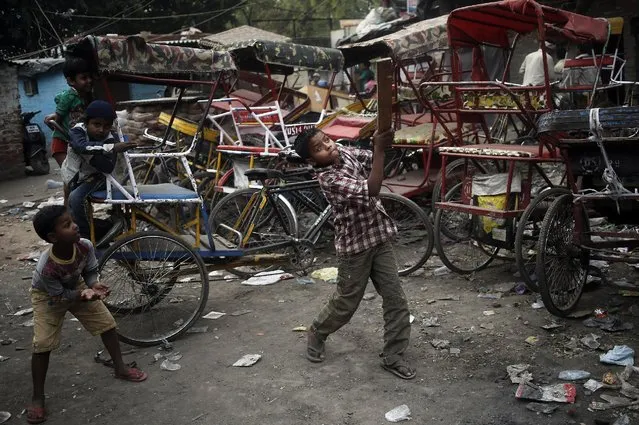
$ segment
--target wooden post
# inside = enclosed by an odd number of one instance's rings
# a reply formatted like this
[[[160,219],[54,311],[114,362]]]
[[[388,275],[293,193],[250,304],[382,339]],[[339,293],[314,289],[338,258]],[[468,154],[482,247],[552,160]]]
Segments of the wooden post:
[[[391,129],[392,123],[393,93],[392,87],[393,83],[393,67],[392,60],[388,58],[376,62],[377,68],[377,96],[378,100],[377,125],[377,131],[380,133]]]

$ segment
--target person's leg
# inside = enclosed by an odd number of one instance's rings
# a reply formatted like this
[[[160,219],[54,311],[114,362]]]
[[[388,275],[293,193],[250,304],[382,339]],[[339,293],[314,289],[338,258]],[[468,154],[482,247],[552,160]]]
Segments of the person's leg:
[[[372,263],[371,272],[371,279],[377,291],[383,299],[382,303],[384,322],[384,348],[381,356],[387,369],[399,376],[405,378],[414,377],[414,371],[403,361],[402,356],[409,344],[410,334],[410,315],[407,302],[398,274],[397,264],[391,243],[385,243],[377,247]]]
[[[87,199],[90,194],[100,189],[103,185],[103,181],[99,180],[80,183],[70,191],[68,198],[68,205],[75,222],[78,225],[81,236],[88,239],[90,238],[90,230],[86,206]]]
[[[338,278],[335,291],[329,301],[322,309],[309,330],[308,351],[308,358],[312,361],[321,361],[321,354],[323,350],[323,343],[329,335],[348,323],[358,307],[364,294],[370,273],[372,261],[371,249],[358,254],[338,257]]]
[[[46,421],[45,398],[44,389],[51,351],[59,346],[61,330],[68,303],[57,303],[49,305],[50,298],[46,292],[31,289],[31,300],[33,309],[34,331],[32,346],[33,353],[31,361],[33,390],[31,402],[27,408],[27,422],[32,423],[40,423]]]
[[[116,323],[112,315],[102,301],[92,301],[90,302],[76,302],[69,310],[92,335],[100,335],[104,345],[111,357],[115,371],[115,377],[126,380],[136,382],[140,382],[146,379],[147,374],[135,368],[130,368],[124,363],[116,329]]]

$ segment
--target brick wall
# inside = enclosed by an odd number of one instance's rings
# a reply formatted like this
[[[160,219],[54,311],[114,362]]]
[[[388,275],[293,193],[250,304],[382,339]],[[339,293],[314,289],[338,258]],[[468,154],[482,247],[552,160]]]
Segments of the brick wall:
[[[3,99],[0,103],[0,181],[19,177],[24,175],[25,164],[24,163],[22,145],[22,124],[20,116],[21,111],[19,101],[18,87],[17,66],[0,60],[0,99]]]

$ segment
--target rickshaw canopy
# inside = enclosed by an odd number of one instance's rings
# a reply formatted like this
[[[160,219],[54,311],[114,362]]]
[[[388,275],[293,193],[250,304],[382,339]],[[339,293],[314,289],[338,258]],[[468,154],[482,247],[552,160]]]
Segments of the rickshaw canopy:
[[[411,59],[422,58],[429,52],[448,48],[447,26],[448,14],[412,24],[394,33],[366,41],[344,45],[339,48],[344,55],[348,67],[377,57],[385,57],[390,56],[399,61]]]
[[[590,42],[603,43],[608,39],[609,29],[609,22],[603,18],[593,18],[546,6],[541,5],[532,0],[506,0],[498,2],[488,3],[456,9],[448,16],[448,34],[450,42],[452,48],[471,45],[486,44],[507,48],[509,44],[508,34],[512,32],[524,35],[537,30],[543,31],[545,40],[556,42],[567,40],[577,44]]]
[[[264,70],[264,64],[268,64],[271,72],[287,74],[291,73],[293,68],[302,68],[312,70],[339,71],[343,69],[344,59],[342,52],[336,49],[290,43],[261,40],[251,40],[234,44],[227,46],[239,69],[243,70],[260,72]]]
[[[236,67],[230,54],[227,52],[168,45],[148,43],[140,36],[118,37],[109,37],[87,36],[69,48],[68,55],[81,57],[88,61],[94,72],[105,74],[116,74],[128,76],[176,77],[188,79],[206,78],[223,71],[235,71]]]

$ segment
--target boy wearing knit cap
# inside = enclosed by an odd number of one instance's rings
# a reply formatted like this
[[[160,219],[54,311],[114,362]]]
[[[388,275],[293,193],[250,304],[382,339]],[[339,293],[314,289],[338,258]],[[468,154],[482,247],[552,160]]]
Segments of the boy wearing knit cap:
[[[86,109],[84,122],[76,124],[70,131],[70,149],[62,167],[63,180],[69,185],[70,192],[68,204],[74,219],[78,226],[81,237],[90,239],[90,232],[88,217],[86,211],[86,200],[92,193],[105,189],[106,181],[103,173],[110,173],[114,170],[118,153],[137,147],[136,143],[119,143],[111,132],[116,115],[112,107],[108,102],[99,100],[91,102]]]

